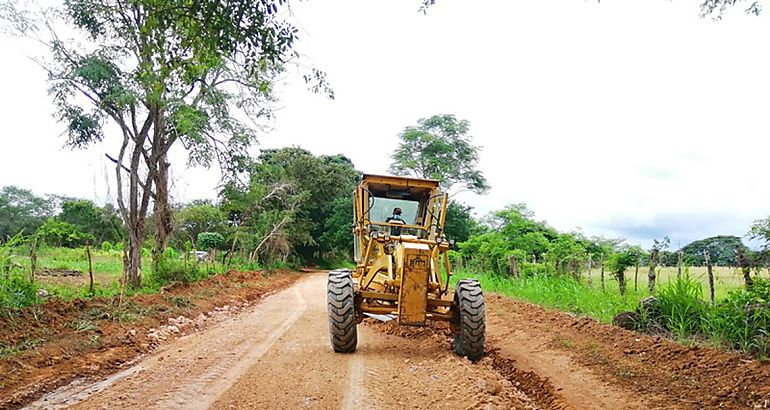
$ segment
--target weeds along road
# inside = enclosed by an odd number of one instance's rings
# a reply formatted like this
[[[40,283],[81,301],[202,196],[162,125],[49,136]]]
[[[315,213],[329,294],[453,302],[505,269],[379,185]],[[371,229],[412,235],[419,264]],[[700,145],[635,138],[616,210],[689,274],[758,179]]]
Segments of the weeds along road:
[[[522,316],[517,303],[493,295],[488,298],[488,355],[476,364],[455,356],[450,349],[448,334],[439,327],[420,330],[370,322],[360,324],[358,350],[352,354],[334,354],[330,348],[325,296],[326,273],[313,273],[234,318],[166,344],[133,366],[96,384],[66,386],[31,404],[27,408],[128,409],[270,409],[304,408],[335,409],[443,408],[452,409],[503,408],[606,409],[662,408],[689,408],[688,404],[664,394],[642,395],[630,385],[606,376],[614,371],[579,360],[582,356],[568,353],[580,351],[581,340],[566,343],[562,337],[575,337],[561,328],[551,312],[538,310],[529,323],[516,323]]]

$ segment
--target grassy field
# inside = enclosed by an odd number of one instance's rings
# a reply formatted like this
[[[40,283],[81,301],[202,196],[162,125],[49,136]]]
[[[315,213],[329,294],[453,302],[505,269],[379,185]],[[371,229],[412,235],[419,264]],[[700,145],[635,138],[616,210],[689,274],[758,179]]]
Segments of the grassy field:
[[[723,267],[713,267],[713,271],[715,278],[715,299],[719,300],[725,297],[732,290],[740,289],[744,287],[743,276],[739,269],[730,267]],[[704,297],[708,298],[708,286],[707,267],[692,266],[687,268],[691,278],[695,279],[702,284]],[[657,270],[657,277],[656,282],[659,284],[664,284],[676,278],[678,270],[676,267],[662,267]],[[643,266],[639,268],[638,279],[638,288],[640,292],[646,292],[648,284],[648,268]],[[626,273],[627,284],[628,289],[634,290],[634,278],[635,268],[630,268]],[[591,273],[592,282],[594,287],[600,287],[600,269],[593,269]],[[611,283],[617,290],[617,282],[609,273],[605,272],[605,281],[606,285]],[[761,276],[766,278],[770,276],[765,270]],[[588,278],[587,271],[584,275],[586,281]]]
[[[35,279],[38,286],[45,289],[49,294],[64,299],[89,296],[88,288],[89,284],[88,265],[88,259],[83,248],[43,248],[38,251],[37,258],[37,274]],[[118,294],[123,267],[121,251],[106,251],[95,249],[91,251],[91,257],[95,288],[95,294],[103,296],[109,296]],[[150,256],[144,256],[142,260],[143,272],[143,287],[137,292],[144,293],[153,293],[159,289],[161,282],[154,279],[150,271],[151,261]],[[196,267],[207,272],[224,272],[224,267],[218,263],[214,264],[207,262],[196,263],[194,255],[186,259],[180,257],[177,263],[191,267],[197,263]],[[14,262],[19,265],[23,271],[30,272],[30,258],[25,255],[14,255]],[[81,272],[75,276],[61,276],[46,274],[46,270],[58,271],[63,270]]]

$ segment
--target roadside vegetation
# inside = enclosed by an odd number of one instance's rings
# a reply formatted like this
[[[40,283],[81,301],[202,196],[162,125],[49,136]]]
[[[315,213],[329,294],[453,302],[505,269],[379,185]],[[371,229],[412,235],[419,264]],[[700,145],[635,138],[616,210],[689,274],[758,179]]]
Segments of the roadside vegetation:
[[[225,184],[217,201],[201,200],[172,206],[172,233],[162,254],[152,263],[155,241],[151,231],[145,238],[140,254],[144,267],[142,285],[137,287],[128,286],[124,263],[126,230],[116,210],[111,205],[99,206],[90,201],[49,195],[40,197],[28,190],[11,186],[0,189],[0,260],[0,308],[20,308],[54,297],[66,299],[96,296],[113,297],[123,294],[152,293],[169,284],[191,282],[231,269],[248,270],[290,268],[300,266],[336,267],[349,265],[352,240],[349,230],[352,208],[351,193],[360,174],[345,156],[316,156],[297,147],[263,151],[253,162],[242,181]],[[93,272],[93,286],[88,272]]]
[[[588,238],[578,232],[563,233],[534,218],[534,213],[522,204],[511,206],[479,221],[470,218],[468,230],[473,232],[466,241],[459,243],[452,255],[457,271],[454,280],[471,277],[477,277],[486,291],[497,292],[517,299],[590,317],[606,323],[615,323],[634,330],[662,335],[688,342],[702,342],[729,349],[734,349],[759,357],[766,357],[770,351],[770,280],[767,270],[767,251],[751,251],[737,237],[721,236],[696,241],[676,251],[668,251],[668,239],[655,240],[650,250],[625,244],[623,240],[596,237]],[[766,239],[767,220],[759,220],[752,227],[752,234],[759,239]],[[714,300],[709,297],[708,267],[689,267],[691,263],[703,264],[711,262]]]

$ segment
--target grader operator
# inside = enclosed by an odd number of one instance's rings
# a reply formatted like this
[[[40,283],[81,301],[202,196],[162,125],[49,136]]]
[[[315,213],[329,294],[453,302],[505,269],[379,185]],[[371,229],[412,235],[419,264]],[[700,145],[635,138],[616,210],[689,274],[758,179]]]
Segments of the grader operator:
[[[456,353],[476,361],[483,355],[485,335],[485,310],[483,294],[477,280],[460,280],[452,291],[449,287],[451,268],[447,252],[451,245],[444,233],[448,195],[440,192],[438,181],[432,180],[390,176],[364,175],[355,192],[353,225],[355,270],[340,269],[329,272],[327,295],[331,343],[335,352],[354,352],[357,344],[357,325],[366,315],[390,315],[397,318],[399,324],[407,326],[425,326],[429,320],[448,321],[453,332]]]

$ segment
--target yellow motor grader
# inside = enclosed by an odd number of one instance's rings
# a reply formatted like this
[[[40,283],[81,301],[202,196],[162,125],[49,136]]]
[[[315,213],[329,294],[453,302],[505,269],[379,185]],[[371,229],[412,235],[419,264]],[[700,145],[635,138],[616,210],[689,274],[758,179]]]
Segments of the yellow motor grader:
[[[335,352],[354,352],[357,344],[357,325],[366,315],[378,317],[395,317],[400,325],[423,326],[430,320],[448,321],[455,336],[455,352],[476,361],[483,355],[485,336],[485,304],[480,286],[477,280],[460,280],[454,289],[449,288],[451,268],[447,252],[451,245],[444,233],[448,196],[440,192],[438,181],[433,180],[390,176],[364,175],[355,192],[353,225],[355,270],[341,269],[331,271],[328,278],[327,297],[331,342]]]

